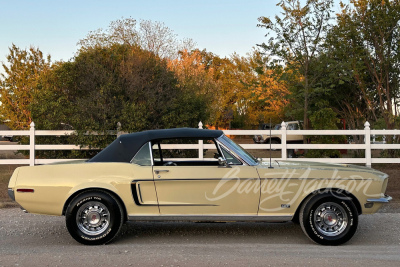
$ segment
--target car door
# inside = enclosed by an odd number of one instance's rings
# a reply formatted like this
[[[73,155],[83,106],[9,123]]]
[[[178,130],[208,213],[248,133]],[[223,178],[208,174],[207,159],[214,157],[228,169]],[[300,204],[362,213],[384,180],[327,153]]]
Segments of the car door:
[[[152,164],[150,148],[151,148],[150,141],[141,147],[141,148],[131,161],[132,167],[132,180],[131,184],[132,198],[132,205],[127,208],[130,215],[159,215],[159,211],[157,197],[155,189],[154,181],[154,177],[152,173]]]
[[[257,215],[260,192],[260,182],[257,171],[254,166],[248,166],[233,157],[228,158],[229,166],[220,166],[215,158],[196,159],[168,158],[161,156],[166,153],[162,146],[162,142],[153,143],[153,172],[159,207],[161,215]],[[209,156],[215,154],[226,158],[229,152],[222,153],[221,149],[214,142],[215,148],[206,150]]]

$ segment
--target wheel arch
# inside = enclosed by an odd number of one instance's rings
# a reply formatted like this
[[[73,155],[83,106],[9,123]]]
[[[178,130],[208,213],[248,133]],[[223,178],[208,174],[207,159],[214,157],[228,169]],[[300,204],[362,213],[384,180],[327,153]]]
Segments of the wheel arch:
[[[298,206],[292,220],[298,220],[299,216],[300,210],[304,203],[310,198],[320,193],[328,193],[333,191],[334,192],[342,194],[352,199],[353,202],[357,210],[358,214],[358,215],[362,214],[362,208],[360,203],[358,199],[351,193],[342,189],[336,188],[321,188],[323,189],[318,189],[312,192],[305,197]]]
[[[121,206],[124,213],[124,221],[127,221],[127,212],[126,207],[124,203],[120,197],[116,193],[111,190],[103,188],[98,188],[95,187],[91,188],[87,188],[81,189],[73,193],[66,201],[63,207],[62,214],[63,215],[65,216],[66,211],[71,201],[78,195],[85,192],[96,191],[105,192],[108,194],[109,194],[115,198]]]

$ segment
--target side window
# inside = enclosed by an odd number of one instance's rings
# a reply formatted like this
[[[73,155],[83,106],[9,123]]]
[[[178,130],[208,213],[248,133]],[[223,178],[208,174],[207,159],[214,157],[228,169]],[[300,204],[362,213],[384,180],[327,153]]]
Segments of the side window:
[[[142,147],[137,153],[131,161],[131,163],[136,164],[143,166],[151,166],[151,157],[150,152],[149,143],[144,144]]]
[[[154,140],[152,143],[152,153],[155,166],[165,165],[166,166],[218,166],[218,157],[221,156],[218,151],[217,146],[213,139],[201,139],[203,142],[203,153],[202,158],[199,158],[199,139],[194,138],[176,138],[172,139]]]
[[[229,165],[242,165],[242,163],[235,157],[223,147],[221,145],[221,149],[222,153],[226,160]]]
[[[216,160],[216,162],[218,158],[222,156],[219,152],[215,143],[213,140],[203,140],[204,148],[203,152],[203,156],[204,160]]]
[[[198,139],[183,138],[175,139],[165,139],[160,141],[162,157],[164,161],[187,160],[191,160],[198,158]],[[183,148],[184,146],[188,146],[187,148]],[[193,145],[195,147],[189,147]],[[181,149],[179,147],[183,146]]]
[[[152,142],[152,151],[153,159],[155,164],[161,162],[162,162],[162,160],[160,152],[160,146],[159,142]]]

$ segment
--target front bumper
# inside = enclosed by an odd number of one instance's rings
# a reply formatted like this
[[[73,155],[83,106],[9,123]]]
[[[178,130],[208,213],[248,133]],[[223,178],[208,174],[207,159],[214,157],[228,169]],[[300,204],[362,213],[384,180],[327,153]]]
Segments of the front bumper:
[[[380,198],[377,198],[367,199],[367,202],[376,203],[389,203],[392,199],[392,197],[385,194],[384,197]]]

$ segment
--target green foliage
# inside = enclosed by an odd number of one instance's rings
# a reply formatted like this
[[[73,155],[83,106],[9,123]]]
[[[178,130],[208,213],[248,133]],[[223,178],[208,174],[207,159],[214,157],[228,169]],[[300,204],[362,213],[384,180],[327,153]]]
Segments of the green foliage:
[[[198,122],[207,120],[208,115],[205,99],[193,93],[185,87],[180,87],[174,73],[167,68],[166,62],[150,52],[137,47],[116,44],[109,47],[101,47],[91,48],[80,52],[73,61],[54,65],[52,71],[43,76],[43,83],[46,89],[36,93],[33,112],[33,117],[37,124],[37,129],[59,129],[61,125],[69,125],[79,133],[71,138],[73,143],[94,147],[102,148],[111,142],[114,137],[108,135],[88,136],[89,132],[105,133],[109,130],[116,130],[117,122],[121,123],[123,132],[132,132],[153,129],[183,127],[197,127]]]
[[[41,74],[47,71],[50,65],[50,57],[45,59],[42,52],[38,48],[31,47],[27,50],[22,50],[13,44],[10,48],[7,57],[8,64],[2,64],[5,74],[1,74],[0,89],[0,118],[4,123],[4,121],[13,129],[28,129],[31,122],[32,122],[31,105],[35,93],[41,90],[42,86],[40,82],[40,78]]]
[[[237,112],[236,111],[233,115],[233,118],[231,122],[230,127],[232,129],[245,129],[247,125],[246,124],[247,116],[244,114],[240,114]]]
[[[398,78],[400,74],[399,66],[400,62],[399,46],[400,40],[400,1],[380,0],[352,0],[349,5],[342,5],[342,11],[337,18],[337,24],[332,32],[334,46],[341,58],[340,59],[343,63],[347,63],[346,69],[352,70],[347,72],[349,77],[355,81],[360,96],[367,107],[367,113],[360,111],[368,116],[367,119],[378,120],[380,117],[384,119],[387,129],[393,129],[394,125],[393,109],[397,114],[397,107],[393,108],[393,103],[397,103],[399,92],[399,82]]]
[[[377,130],[381,130],[386,128],[386,124],[384,119],[382,118],[381,118],[376,121],[374,123],[371,127],[371,129]]]
[[[262,44],[265,52],[276,56],[276,61],[271,63],[281,69],[284,65],[285,75],[281,76],[288,82],[291,93],[288,98],[290,102],[286,108],[286,115],[293,119],[299,119],[302,114],[306,123],[306,118],[319,110],[321,106],[330,107],[341,118],[346,119],[346,125],[351,129],[362,129],[366,120],[372,123],[383,118],[386,129],[393,129],[396,125],[396,118],[398,114],[400,63],[399,45],[400,41],[400,1],[378,0],[353,0],[347,5],[341,3],[341,11],[337,14],[336,23],[330,23],[330,1],[307,1],[303,7],[298,0],[281,0],[278,5],[283,9],[282,15],[276,16],[275,21],[264,17],[260,18],[260,26],[268,29],[268,34],[273,33],[268,43]],[[355,136],[355,142],[359,143],[364,141]]]
[[[273,121],[283,121],[283,108],[287,102],[286,97],[288,93],[287,87],[285,82],[280,80],[281,72],[276,73],[267,67],[268,58],[257,50],[254,50],[245,57],[234,54],[229,58],[221,58],[209,52],[201,51],[202,62],[213,75],[216,90],[212,92],[213,100],[211,107],[211,116],[210,121],[213,126],[225,128],[231,127],[238,128],[248,128],[252,129],[257,128],[259,124],[269,120],[271,117]]]
[[[314,113],[313,114],[310,118],[312,124],[315,129],[328,130],[334,130],[338,129],[337,124],[339,121],[337,118],[337,114],[330,108],[321,108],[320,110]]]
[[[337,118],[337,114],[330,108],[321,108],[320,110],[314,113],[310,116],[310,120],[312,124],[314,129],[325,130],[338,130],[337,124],[340,122]],[[315,136],[310,137],[311,141],[311,144],[335,144],[342,143],[346,140],[345,136],[332,136],[321,135]],[[306,154],[307,157],[315,158],[326,157],[340,157],[340,154],[338,150],[309,150]]]
[[[268,42],[260,45],[267,53],[277,57],[272,64],[279,67],[283,63],[288,71],[291,72],[292,79],[289,79],[290,85],[289,89],[292,93],[292,98],[296,104],[293,108],[303,110],[304,129],[308,129],[308,123],[309,109],[312,91],[318,81],[319,76],[325,72],[323,68],[318,68],[316,61],[320,53],[323,52],[326,34],[330,27],[332,0],[308,0],[304,6],[300,5],[300,0],[281,0],[277,5],[282,8],[282,17],[275,16],[275,22],[266,17],[260,17],[258,26],[265,28],[268,32],[266,36],[272,34]],[[302,108],[297,107],[301,103]]]

